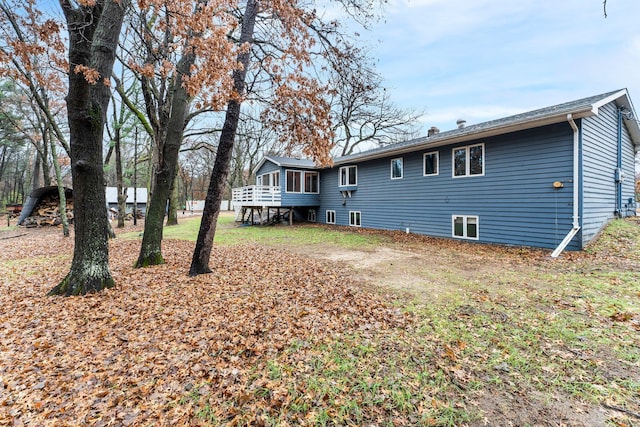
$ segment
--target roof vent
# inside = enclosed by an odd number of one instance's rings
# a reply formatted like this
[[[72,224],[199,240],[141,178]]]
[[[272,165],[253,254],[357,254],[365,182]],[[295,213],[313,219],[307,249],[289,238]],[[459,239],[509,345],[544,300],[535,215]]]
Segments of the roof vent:
[[[439,133],[441,131],[435,126],[431,126],[433,127],[429,128],[427,136],[430,137],[435,135]]]
[[[466,120],[465,120],[461,118],[456,121],[456,126],[457,124],[458,129],[460,129],[464,128],[466,124]]]

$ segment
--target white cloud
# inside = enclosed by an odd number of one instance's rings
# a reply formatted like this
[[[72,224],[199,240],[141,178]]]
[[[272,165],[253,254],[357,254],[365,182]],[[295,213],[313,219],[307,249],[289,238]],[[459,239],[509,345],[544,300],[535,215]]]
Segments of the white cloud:
[[[385,22],[375,26],[370,38],[381,71],[396,103],[401,107],[428,111],[425,123],[447,129],[455,127],[455,120],[461,116],[471,123],[500,117],[625,87],[629,88],[631,95],[640,96],[640,81],[635,67],[640,63],[640,28],[636,22],[640,12],[640,2],[633,0],[609,2],[607,19],[603,17],[602,3],[598,1],[570,0],[543,2],[535,0],[459,0],[455,2],[442,0],[394,0],[389,5]]]

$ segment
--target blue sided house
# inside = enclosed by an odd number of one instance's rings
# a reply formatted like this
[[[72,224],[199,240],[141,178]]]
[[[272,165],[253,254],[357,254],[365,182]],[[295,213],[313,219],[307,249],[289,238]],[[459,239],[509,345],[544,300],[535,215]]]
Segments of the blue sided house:
[[[234,189],[233,198],[239,220],[247,221],[245,213],[249,212],[279,218],[285,213],[294,218],[339,225],[403,231],[439,237],[498,244],[549,248],[556,257],[564,250],[581,250],[612,218],[636,215],[636,204],[634,192],[635,156],[640,146],[640,128],[627,90],[623,89],[513,116],[443,132],[431,132],[428,136],[334,159],[333,167],[316,167],[312,161],[266,155],[256,166],[256,186]]]

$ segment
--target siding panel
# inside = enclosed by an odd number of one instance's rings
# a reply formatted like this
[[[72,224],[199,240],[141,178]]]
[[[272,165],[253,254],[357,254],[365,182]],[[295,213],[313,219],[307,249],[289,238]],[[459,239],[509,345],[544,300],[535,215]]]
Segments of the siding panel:
[[[322,176],[323,185],[318,220],[324,222],[326,209],[336,210],[336,224],[348,225],[348,214],[351,210],[362,211],[362,227],[398,230],[409,228],[411,232],[441,237],[452,237],[451,215],[470,215],[479,217],[479,242],[555,248],[572,227],[572,160],[573,134],[568,122],[536,129],[439,148],[440,171],[438,176],[423,176],[423,151],[403,155],[404,171],[402,179],[392,180],[390,176],[390,160],[398,156],[358,163],[358,185],[351,198],[342,196],[338,187],[338,167],[324,170]],[[484,143],[485,176],[452,177],[452,148],[470,145]],[[564,188],[557,190],[552,187],[553,181],[563,181]],[[579,239],[574,239],[568,249],[580,249]]]
[[[280,174],[282,201],[282,206],[301,207],[306,207],[319,206],[320,202],[320,194],[296,193],[290,193],[286,192],[286,171],[299,171],[301,172],[310,171],[309,169],[305,169],[288,167],[282,167]],[[322,181],[319,173],[319,191],[322,191]],[[304,177],[300,177],[303,181],[302,183],[304,186]]]
[[[280,167],[274,163],[268,160],[264,162],[264,163],[259,169],[256,173],[256,176],[271,172],[277,171],[280,170]]]
[[[582,236],[583,245],[587,244],[609,221],[615,217],[616,201],[616,192],[615,171],[617,164],[617,142],[618,126],[617,109],[615,104],[611,103],[602,108],[598,115],[583,120],[582,133],[583,194],[582,221],[583,225]],[[629,198],[634,198],[634,187],[633,182],[635,173],[634,150],[628,130],[623,125],[622,134],[623,156],[622,166],[627,178],[623,183],[623,206]]]

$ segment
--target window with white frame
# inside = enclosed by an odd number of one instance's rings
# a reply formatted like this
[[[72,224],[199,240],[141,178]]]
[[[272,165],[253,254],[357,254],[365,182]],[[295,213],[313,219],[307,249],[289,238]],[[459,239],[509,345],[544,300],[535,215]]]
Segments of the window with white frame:
[[[461,147],[457,147],[452,150],[453,173],[453,177],[478,176],[484,175],[485,168],[484,165],[484,143]]]
[[[302,193],[302,171],[286,170],[286,193]]]
[[[423,176],[438,175],[439,173],[439,152],[438,151],[434,152],[424,153],[423,168]]]
[[[315,194],[319,193],[319,173],[314,171],[309,171],[287,170],[286,173],[286,193],[311,193]],[[272,176],[272,186],[279,186],[279,172],[278,175]],[[268,186],[267,180],[263,178],[263,184]]]
[[[361,212],[359,211],[350,211],[349,214],[349,225],[352,226],[360,227],[361,225]]]
[[[402,179],[403,177],[403,158],[395,158],[391,160],[391,179]]]
[[[357,166],[353,166],[344,166],[339,169],[339,186],[357,186]]]
[[[304,175],[305,175],[305,179],[304,192],[307,193],[315,193],[315,194],[319,193],[319,172],[311,172],[307,171]]]
[[[452,217],[452,233],[453,237],[470,239],[477,240],[479,239],[479,220],[478,216],[454,215]]]
[[[336,214],[335,210],[327,210],[326,213],[326,223],[329,224],[335,224],[336,222]]]
[[[310,222],[316,222],[316,210],[314,209],[309,209],[308,212],[308,216],[307,220]]]
[[[273,172],[267,173],[260,175],[256,178],[256,185],[261,186],[279,186],[280,184],[279,180],[280,180],[280,171],[275,171]]]
[[[279,187],[280,185],[280,171],[274,171],[269,174],[270,177],[268,186],[269,185],[271,186],[275,186]]]

